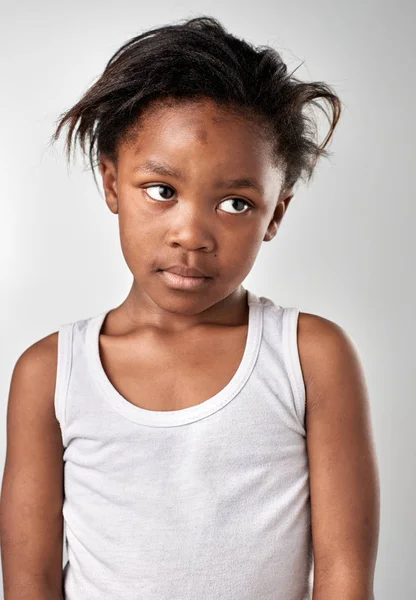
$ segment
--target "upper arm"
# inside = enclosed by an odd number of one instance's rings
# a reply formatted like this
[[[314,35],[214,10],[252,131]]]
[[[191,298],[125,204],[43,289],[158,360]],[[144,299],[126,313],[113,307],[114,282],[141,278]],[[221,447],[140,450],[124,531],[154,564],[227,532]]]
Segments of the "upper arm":
[[[311,518],[314,559],[314,591],[335,573],[338,582],[343,579],[352,589],[361,590],[362,597],[371,598],[379,534],[379,483],[377,462],[373,438],[368,393],[362,366],[355,344],[340,326],[319,316],[301,313],[299,319],[299,350],[306,390],[306,433],[310,472]]]
[[[63,448],[60,427],[54,413],[54,396],[56,373],[57,333],[53,333],[29,347],[18,359],[12,374],[7,411],[7,450],[1,492],[0,513],[1,552],[4,588],[17,590],[17,585],[23,586],[36,578],[43,579],[57,590],[61,589],[63,540]]]

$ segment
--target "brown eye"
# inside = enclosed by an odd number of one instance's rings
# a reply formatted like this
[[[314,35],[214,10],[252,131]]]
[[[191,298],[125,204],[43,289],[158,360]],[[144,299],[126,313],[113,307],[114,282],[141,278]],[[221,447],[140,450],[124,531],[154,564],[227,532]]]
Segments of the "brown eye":
[[[159,185],[155,185],[145,188],[147,193],[151,198],[155,200],[159,200],[159,198],[155,198],[149,193],[147,191],[153,188],[156,188],[157,192],[156,193],[161,195],[166,194],[166,190],[169,190],[168,195],[170,193],[174,194],[173,189],[168,186],[160,184]],[[166,197],[164,198],[162,197],[163,200],[171,200],[171,196],[167,198]]]
[[[248,212],[248,210],[242,211],[243,210],[238,210],[236,209],[241,207],[241,204],[246,205],[251,209],[251,205],[245,200],[240,198],[231,198],[223,201],[221,204],[223,204],[226,202],[231,202],[232,204],[232,208],[238,211],[236,212],[232,212],[229,214],[236,214]],[[228,211],[223,211],[226,212],[230,212]]]

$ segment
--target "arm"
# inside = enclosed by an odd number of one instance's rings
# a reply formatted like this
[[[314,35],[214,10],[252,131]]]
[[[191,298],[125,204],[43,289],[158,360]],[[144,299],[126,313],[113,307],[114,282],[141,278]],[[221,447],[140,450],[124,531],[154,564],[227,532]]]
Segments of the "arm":
[[[312,533],[314,558],[314,577],[313,600],[374,600],[373,583],[378,544],[380,503],[379,478],[371,426],[371,420],[368,395],[362,367],[355,345],[341,327],[330,321],[315,315],[301,313],[299,320],[299,349],[307,396],[306,419],[308,458],[309,456]]]
[[[62,600],[63,518],[62,514],[63,494],[63,450],[60,428],[54,413],[54,394],[56,370],[57,333],[49,335],[27,349],[18,359],[12,375],[7,413],[7,447],[0,502],[0,535],[4,593],[4,600]]]

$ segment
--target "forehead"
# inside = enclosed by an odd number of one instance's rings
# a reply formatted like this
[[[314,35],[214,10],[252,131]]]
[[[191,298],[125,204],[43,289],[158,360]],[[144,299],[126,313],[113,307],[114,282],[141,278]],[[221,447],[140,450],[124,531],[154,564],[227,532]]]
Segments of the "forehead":
[[[207,98],[200,99],[168,99],[155,101],[146,107],[136,122],[127,133],[122,142],[127,142],[128,150],[134,153],[139,152],[145,146],[167,144],[183,145],[187,140],[189,144],[195,143],[206,147],[219,145],[223,146],[227,140],[227,145],[235,143],[244,143],[246,147],[255,147],[257,152],[271,149],[271,140],[264,125],[259,117],[242,108],[217,104],[214,100]]]

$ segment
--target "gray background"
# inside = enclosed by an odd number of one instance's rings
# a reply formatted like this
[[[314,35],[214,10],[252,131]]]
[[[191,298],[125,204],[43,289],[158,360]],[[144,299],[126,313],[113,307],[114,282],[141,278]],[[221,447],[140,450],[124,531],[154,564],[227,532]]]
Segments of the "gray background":
[[[375,585],[376,600],[416,598],[414,559],[416,555],[415,505],[416,501],[414,424],[416,417],[414,364],[415,247],[414,150],[415,128],[415,6],[410,0],[397,2],[300,0],[288,2],[259,0],[244,6],[241,0],[143,3],[124,0],[114,2],[17,1],[1,5],[0,50],[1,72],[0,121],[1,215],[0,224],[1,339],[0,386],[0,464],[4,466],[7,398],[12,369],[19,355],[31,344],[55,330],[62,323],[93,315],[121,302],[127,294],[132,280],[119,247],[117,217],[110,213],[80,158],[68,173],[61,144],[48,148],[55,121],[97,79],[111,55],[121,44],[146,28],[201,14],[215,15],[234,33],[258,44],[273,44],[292,69],[306,61],[296,72],[301,79],[326,81],[334,86],[346,107],[331,147],[332,158],[321,160],[311,184],[300,186],[275,240],[262,246],[256,263],[244,286],[279,303],[327,317],[344,327],[358,346],[367,378],[381,482],[381,526]]]

